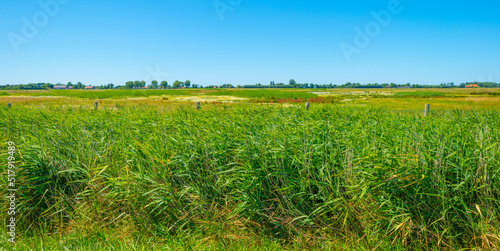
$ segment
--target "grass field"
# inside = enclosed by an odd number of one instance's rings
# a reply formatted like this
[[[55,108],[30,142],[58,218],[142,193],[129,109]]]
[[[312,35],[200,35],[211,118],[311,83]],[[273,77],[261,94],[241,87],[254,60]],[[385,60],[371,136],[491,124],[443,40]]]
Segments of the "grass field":
[[[2,175],[2,198],[9,196],[7,176],[8,140],[16,144],[16,228],[17,244],[7,242],[8,210],[2,209],[1,249],[10,250],[259,250],[387,250],[463,249],[497,250],[500,246],[500,97],[496,89],[462,90],[321,90],[148,90],[8,92],[0,96],[0,107]],[[431,104],[431,115],[423,117],[424,104]],[[202,103],[202,110],[195,110],[194,101]],[[91,109],[94,101],[101,102],[98,110]],[[310,111],[303,109],[306,101],[312,102]],[[5,106],[7,102],[14,103],[10,109]]]
[[[197,102],[207,103],[244,104],[252,103],[267,104],[274,104],[278,103],[289,104],[310,102],[311,103],[328,103],[351,107],[367,106],[374,107],[384,107],[397,110],[421,110],[425,104],[430,104],[435,109],[441,110],[458,109],[498,109],[500,102],[500,89],[374,89],[245,89],[183,89],[179,90],[65,90],[35,91],[5,91],[0,96],[0,103],[8,103],[28,105],[32,104],[41,105],[80,105],[87,106],[97,101],[106,106],[124,105],[129,106],[168,106],[180,104],[187,104]]]

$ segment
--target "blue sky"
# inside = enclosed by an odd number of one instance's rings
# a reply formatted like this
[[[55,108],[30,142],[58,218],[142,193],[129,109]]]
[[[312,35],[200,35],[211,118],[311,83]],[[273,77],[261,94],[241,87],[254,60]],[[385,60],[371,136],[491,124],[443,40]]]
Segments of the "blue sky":
[[[399,0],[371,1],[353,0],[349,1],[239,0],[194,1],[190,0],[149,1],[43,0],[3,1],[0,10],[0,85],[45,82],[81,82],[88,85],[114,84],[122,85],[129,80],[166,80],[170,83],[176,80],[189,80],[193,83],[202,85],[231,83],[235,85],[276,82],[288,82],[292,77],[301,83],[342,84],[346,82],[439,84],[443,82],[490,81],[500,82],[500,3],[496,1],[423,1]],[[368,36],[368,40],[356,41],[361,36]],[[372,14],[380,15],[382,22]],[[356,30],[361,30],[364,35],[359,35]],[[350,48],[350,55],[344,48]]]

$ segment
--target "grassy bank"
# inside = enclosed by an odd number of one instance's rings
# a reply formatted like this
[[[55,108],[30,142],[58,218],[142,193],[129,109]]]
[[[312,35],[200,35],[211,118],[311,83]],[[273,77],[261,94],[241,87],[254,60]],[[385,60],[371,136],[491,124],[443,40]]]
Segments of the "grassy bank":
[[[499,246],[500,213],[500,114],[499,110],[439,111],[426,118],[415,112],[394,112],[378,108],[354,108],[317,104],[307,113],[302,105],[282,106],[235,105],[226,107],[205,105],[200,112],[182,105],[172,109],[157,107],[116,107],[97,111],[84,108],[17,106],[0,109],[0,123],[2,127],[2,159],[6,159],[7,141],[11,140],[17,144],[18,188],[18,248],[57,247],[64,243],[69,246],[87,248],[147,249],[170,246],[173,250],[208,249],[354,249],[442,248],[446,249],[473,248],[495,249]],[[6,173],[3,167],[1,196],[6,197]],[[1,247],[10,248],[10,244],[2,240]],[[7,210],[1,210],[2,218],[7,219]]]

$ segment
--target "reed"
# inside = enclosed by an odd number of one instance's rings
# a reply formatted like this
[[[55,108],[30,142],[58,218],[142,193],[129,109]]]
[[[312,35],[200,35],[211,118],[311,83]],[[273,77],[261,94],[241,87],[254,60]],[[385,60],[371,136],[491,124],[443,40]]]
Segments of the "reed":
[[[472,248],[495,249],[499,248],[500,232],[500,114],[499,110],[435,111],[425,118],[422,111],[396,112],[374,107],[354,108],[315,103],[307,112],[302,105],[242,105],[220,106],[205,104],[199,112],[194,106],[180,105],[173,109],[154,107],[77,108],[68,106],[16,106],[0,109],[2,149],[6,149],[6,140],[12,140],[18,145],[19,171],[19,231],[23,241],[18,248],[36,248],[32,241],[44,242],[47,247],[57,247],[57,243],[65,242],[69,247],[102,249],[117,248],[149,249],[161,246],[169,246],[174,249],[306,249],[449,249]],[[5,197],[6,179],[2,178],[1,196]],[[10,244],[0,240],[0,247],[8,248]],[[0,214],[6,220],[8,211],[2,210]],[[75,234],[94,241],[78,239]]]

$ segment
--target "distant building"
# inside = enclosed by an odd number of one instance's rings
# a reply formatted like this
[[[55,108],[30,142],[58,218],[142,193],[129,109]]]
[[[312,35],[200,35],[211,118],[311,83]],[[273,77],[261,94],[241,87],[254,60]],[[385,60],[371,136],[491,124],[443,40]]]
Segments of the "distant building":
[[[471,85],[467,85],[464,87],[469,88],[478,88],[480,87],[476,84],[469,84]]]
[[[55,89],[61,90],[62,89],[66,89],[68,88],[64,85],[55,85],[54,88]]]
[[[86,86],[85,89],[87,90],[91,89],[89,90],[94,89],[96,88],[92,86],[91,86]]]
[[[72,86],[68,86],[67,89],[73,89],[75,87]]]

